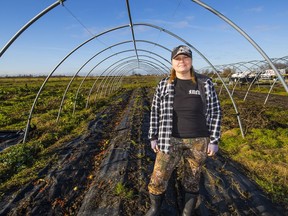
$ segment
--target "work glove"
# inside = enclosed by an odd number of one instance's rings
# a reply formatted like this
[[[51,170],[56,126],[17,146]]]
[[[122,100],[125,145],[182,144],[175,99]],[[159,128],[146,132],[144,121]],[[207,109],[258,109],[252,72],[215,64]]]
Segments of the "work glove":
[[[209,143],[208,146],[207,151],[207,155],[210,156],[214,156],[218,150],[218,145],[216,144],[217,145]]]
[[[155,140],[151,140],[150,145],[151,143],[151,147],[155,153],[159,152],[160,151],[157,143],[157,142],[156,138]]]

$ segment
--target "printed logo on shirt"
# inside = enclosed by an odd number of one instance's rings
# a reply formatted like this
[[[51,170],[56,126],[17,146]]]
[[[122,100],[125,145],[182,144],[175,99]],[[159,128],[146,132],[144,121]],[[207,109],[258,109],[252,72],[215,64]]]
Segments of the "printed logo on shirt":
[[[192,95],[190,94],[195,95],[200,95],[200,91],[198,90],[189,90],[189,94]]]

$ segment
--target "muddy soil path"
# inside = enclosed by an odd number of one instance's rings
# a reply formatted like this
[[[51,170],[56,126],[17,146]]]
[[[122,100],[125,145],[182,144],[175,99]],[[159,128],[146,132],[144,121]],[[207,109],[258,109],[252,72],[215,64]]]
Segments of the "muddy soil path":
[[[251,102],[263,105],[267,97],[266,106],[268,106],[277,107],[281,109],[286,110],[288,109],[288,99],[287,95],[282,95],[270,94],[267,99],[268,91],[267,93],[249,92],[247,96],[245,101],[249,103],[250,102]],[[246,91],[240,90],[236,90],[233,94],[233,98],[236,97],[242,100],[244,100],[246,93]],[[225,94],[226,94],[224,91],[222,92]]]
[[[3,198],[0,203],[0,215],[110,215],[122,215],[126,216],[139,215],[144,215],[150,205],[147,188],[156,155],[151,151],[147,137],[149,122],[149,111],[151,98],[153,93],[151,89],[140,88],[125,94],[111,106],[104,111],[96,115],[95,120],[90,123],[88,133],[64,145],[55,151],[59,156],[58,164],[49,164],[39,174],[38,180],[30,183],[17,191],[12,191]],[[197,204],[197,215],[288,215],[287,209],[273,202],[258,188],[256,184],[247,177],[239,166],[220,154],[216,157],[208,159],[202,175],[200,195]],[[181,209],[183,205],[183,193],[181,185],[181,164],[174,173],[169,184],[161,211],[161,215],[181,215]]]
[[[22,130],[3,130],[1,131],[0,132],[0,152],[6,148],[10,146],[14,145],[22,141],[24,136],[24,131]]]

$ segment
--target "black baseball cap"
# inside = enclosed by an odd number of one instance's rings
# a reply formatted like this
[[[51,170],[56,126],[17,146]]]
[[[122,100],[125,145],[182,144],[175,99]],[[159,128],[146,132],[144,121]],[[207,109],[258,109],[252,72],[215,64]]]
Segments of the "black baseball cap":
[[[174,48],[173,49],[171,55],[171,60],[177,56],[181,54],[185,55],[191,58],[192,58],[192,53],[191,49],[187,46],[183,45],[180,45]]]

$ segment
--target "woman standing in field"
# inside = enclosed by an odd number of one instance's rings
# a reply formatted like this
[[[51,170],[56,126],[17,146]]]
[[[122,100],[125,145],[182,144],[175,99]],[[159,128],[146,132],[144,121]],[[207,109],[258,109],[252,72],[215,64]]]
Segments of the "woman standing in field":
[[[151,207],[145,216],[159,215],[162,202],[171,174],[182,157],[184,160],[184,174],[182,182],[185,192],[185,204],[182,215],[192,215],[194,210],[199,192],[199,187],[201,168],[205,162],[207,156],[213,156],[218,150],[218,144],[220,137],[221,109],[220,104],[211,79],[203,75],[195,73],[192,64],[192,53],[189,47],[181,45],[174,48],[171,55],[172,67],[170,77],[165,78],[160,81],[156,89],[153,99],[151,110],[149,134],[149,138],[151,142],[151,147],[156,154],[156,159],[153,172],[148,187],[151,203]]]

